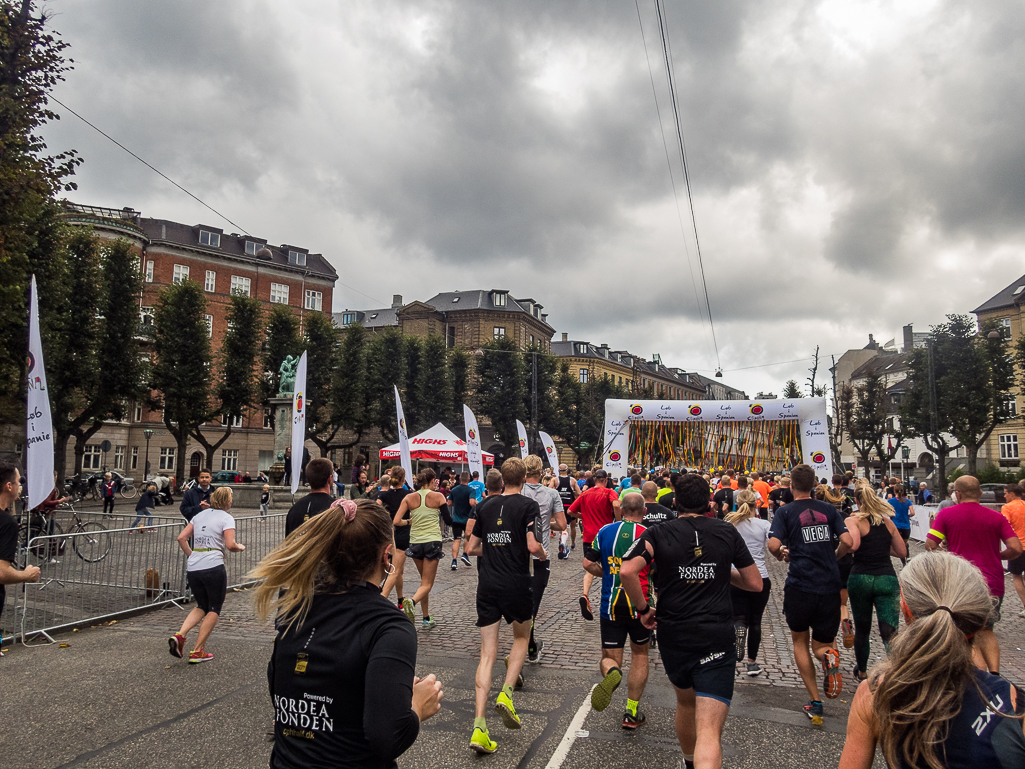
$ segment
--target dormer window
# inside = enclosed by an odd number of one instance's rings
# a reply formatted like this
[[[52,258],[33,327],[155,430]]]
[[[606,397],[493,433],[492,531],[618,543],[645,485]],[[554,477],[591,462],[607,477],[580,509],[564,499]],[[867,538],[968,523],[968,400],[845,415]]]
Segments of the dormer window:
[[[347,325],[352,324],[355,320],[355,313],[345,313],[342,318],[343,321],[343,325]]]
[[[302,252],[291,250],[288,251],[289,264],[300,266],[306,266],[306,254]]]
[[[255,242],[247,240],[245,243],[245,253],[248,255],[255,256],[261,245]]]
[[[211,232],[204,230],[200,230],[199,239],[201,245],[208,246],[214,248],[219,248],[220,242],[220,233]]]
[[[492,291],[492,300],[495,307],[507,307],[507,292],[499,291]]]

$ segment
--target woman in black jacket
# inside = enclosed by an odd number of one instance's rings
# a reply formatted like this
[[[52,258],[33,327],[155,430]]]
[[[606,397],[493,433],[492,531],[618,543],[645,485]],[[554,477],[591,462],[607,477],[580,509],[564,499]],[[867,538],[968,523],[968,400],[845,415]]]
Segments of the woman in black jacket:
[[[416,739],[420,723],[440,710],[441,685],[432,674],[420,679],[415,676],[417,634],[404,615],[380,594],[380,586],[392,568],[393,526],[386,510],[374,500],[336,500],[331,508],[306,522],[264,559],[251,575],[260,582],[255,599],[257,614],[264,620],[273,613],[278,630],[268,675],[275,716],[275,742],[270,765],[276,769],[390,768]]]

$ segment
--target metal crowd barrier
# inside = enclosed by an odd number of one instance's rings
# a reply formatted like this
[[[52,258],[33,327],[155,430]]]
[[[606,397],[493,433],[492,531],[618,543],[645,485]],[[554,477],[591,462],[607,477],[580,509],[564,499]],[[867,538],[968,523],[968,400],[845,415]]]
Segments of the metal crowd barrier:
[[[17,634],[24,644],[41,636],[49,641],[52,631],[109,620],[137,611],[192,600],[186,579],[186,559],[175,540],[186,524],[180,517],[170,521],[154,518],[154,525],[142,530],[130,527],[125,515],[114,519],[79,514],[89,530],[36,537],[23,545],[20,554],[23,563],[40,566],[40,582],[8,586],[6,603],[2,616],[4,640],[12,640]],[[241,587],[248,584],[246,576],[269,551],[283,540],[285,514],[236,516],[236,540],[247,547],[242,553],[227,553],[225,558],[229,587]]]

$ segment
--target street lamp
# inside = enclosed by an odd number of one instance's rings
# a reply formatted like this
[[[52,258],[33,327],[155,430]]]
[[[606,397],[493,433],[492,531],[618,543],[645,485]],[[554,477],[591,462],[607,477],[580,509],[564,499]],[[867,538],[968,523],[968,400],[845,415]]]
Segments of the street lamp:
[[[147,428],[143,432],[146,442],[146,446],[144,468],[144,482],[149,474],[150,465],[149,464],[149,443],[154,434],[154,430]]]

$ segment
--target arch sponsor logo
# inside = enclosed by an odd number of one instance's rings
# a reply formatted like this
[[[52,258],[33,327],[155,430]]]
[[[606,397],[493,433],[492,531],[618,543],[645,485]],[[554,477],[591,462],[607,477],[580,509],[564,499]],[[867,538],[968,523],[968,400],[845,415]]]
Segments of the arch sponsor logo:
[[[525,440],[524,442],[521,438],[519,441],[519,446],[521,449],[525,448]]]
[[[399,422],[399,428],[404,432],[406,431],[406,427],[404,419],[400,419]]]
[[[552,454],[553,453],[553,449],[551,446],[547,446],[549,447],[546,447],[546,452],[547,450],[548,454]]]
[[[613,450],[609,454],[609,460],[612,462],[619,462],[621,459],[621,452]]]
[[[702,414],[702,410],[701,406],[697,405],[698,404],[689,405],[688,412],[691,416],[699,416]]]
[[[475,431],[472,427],[468,432],[468,435],[471,440],[476,440],[477,436]]]
[[[755,403],[750,406],[750,412],[752,415],[759,416],[763,414],[764,410],[763,406],[759,403]]]
[[[630,407],[630,413],[634,416],[638,416],[643,414],[643,407],[639,404],[632,404]]]
[[[812,454],[811,459],[814,464],[822,464],[826,462],[826,458],[823,452],[819,451]]]
[[[297,413],[301,413],[303,409],[303,394],[300,390],[300,392],[295,393],[295,409]]]

